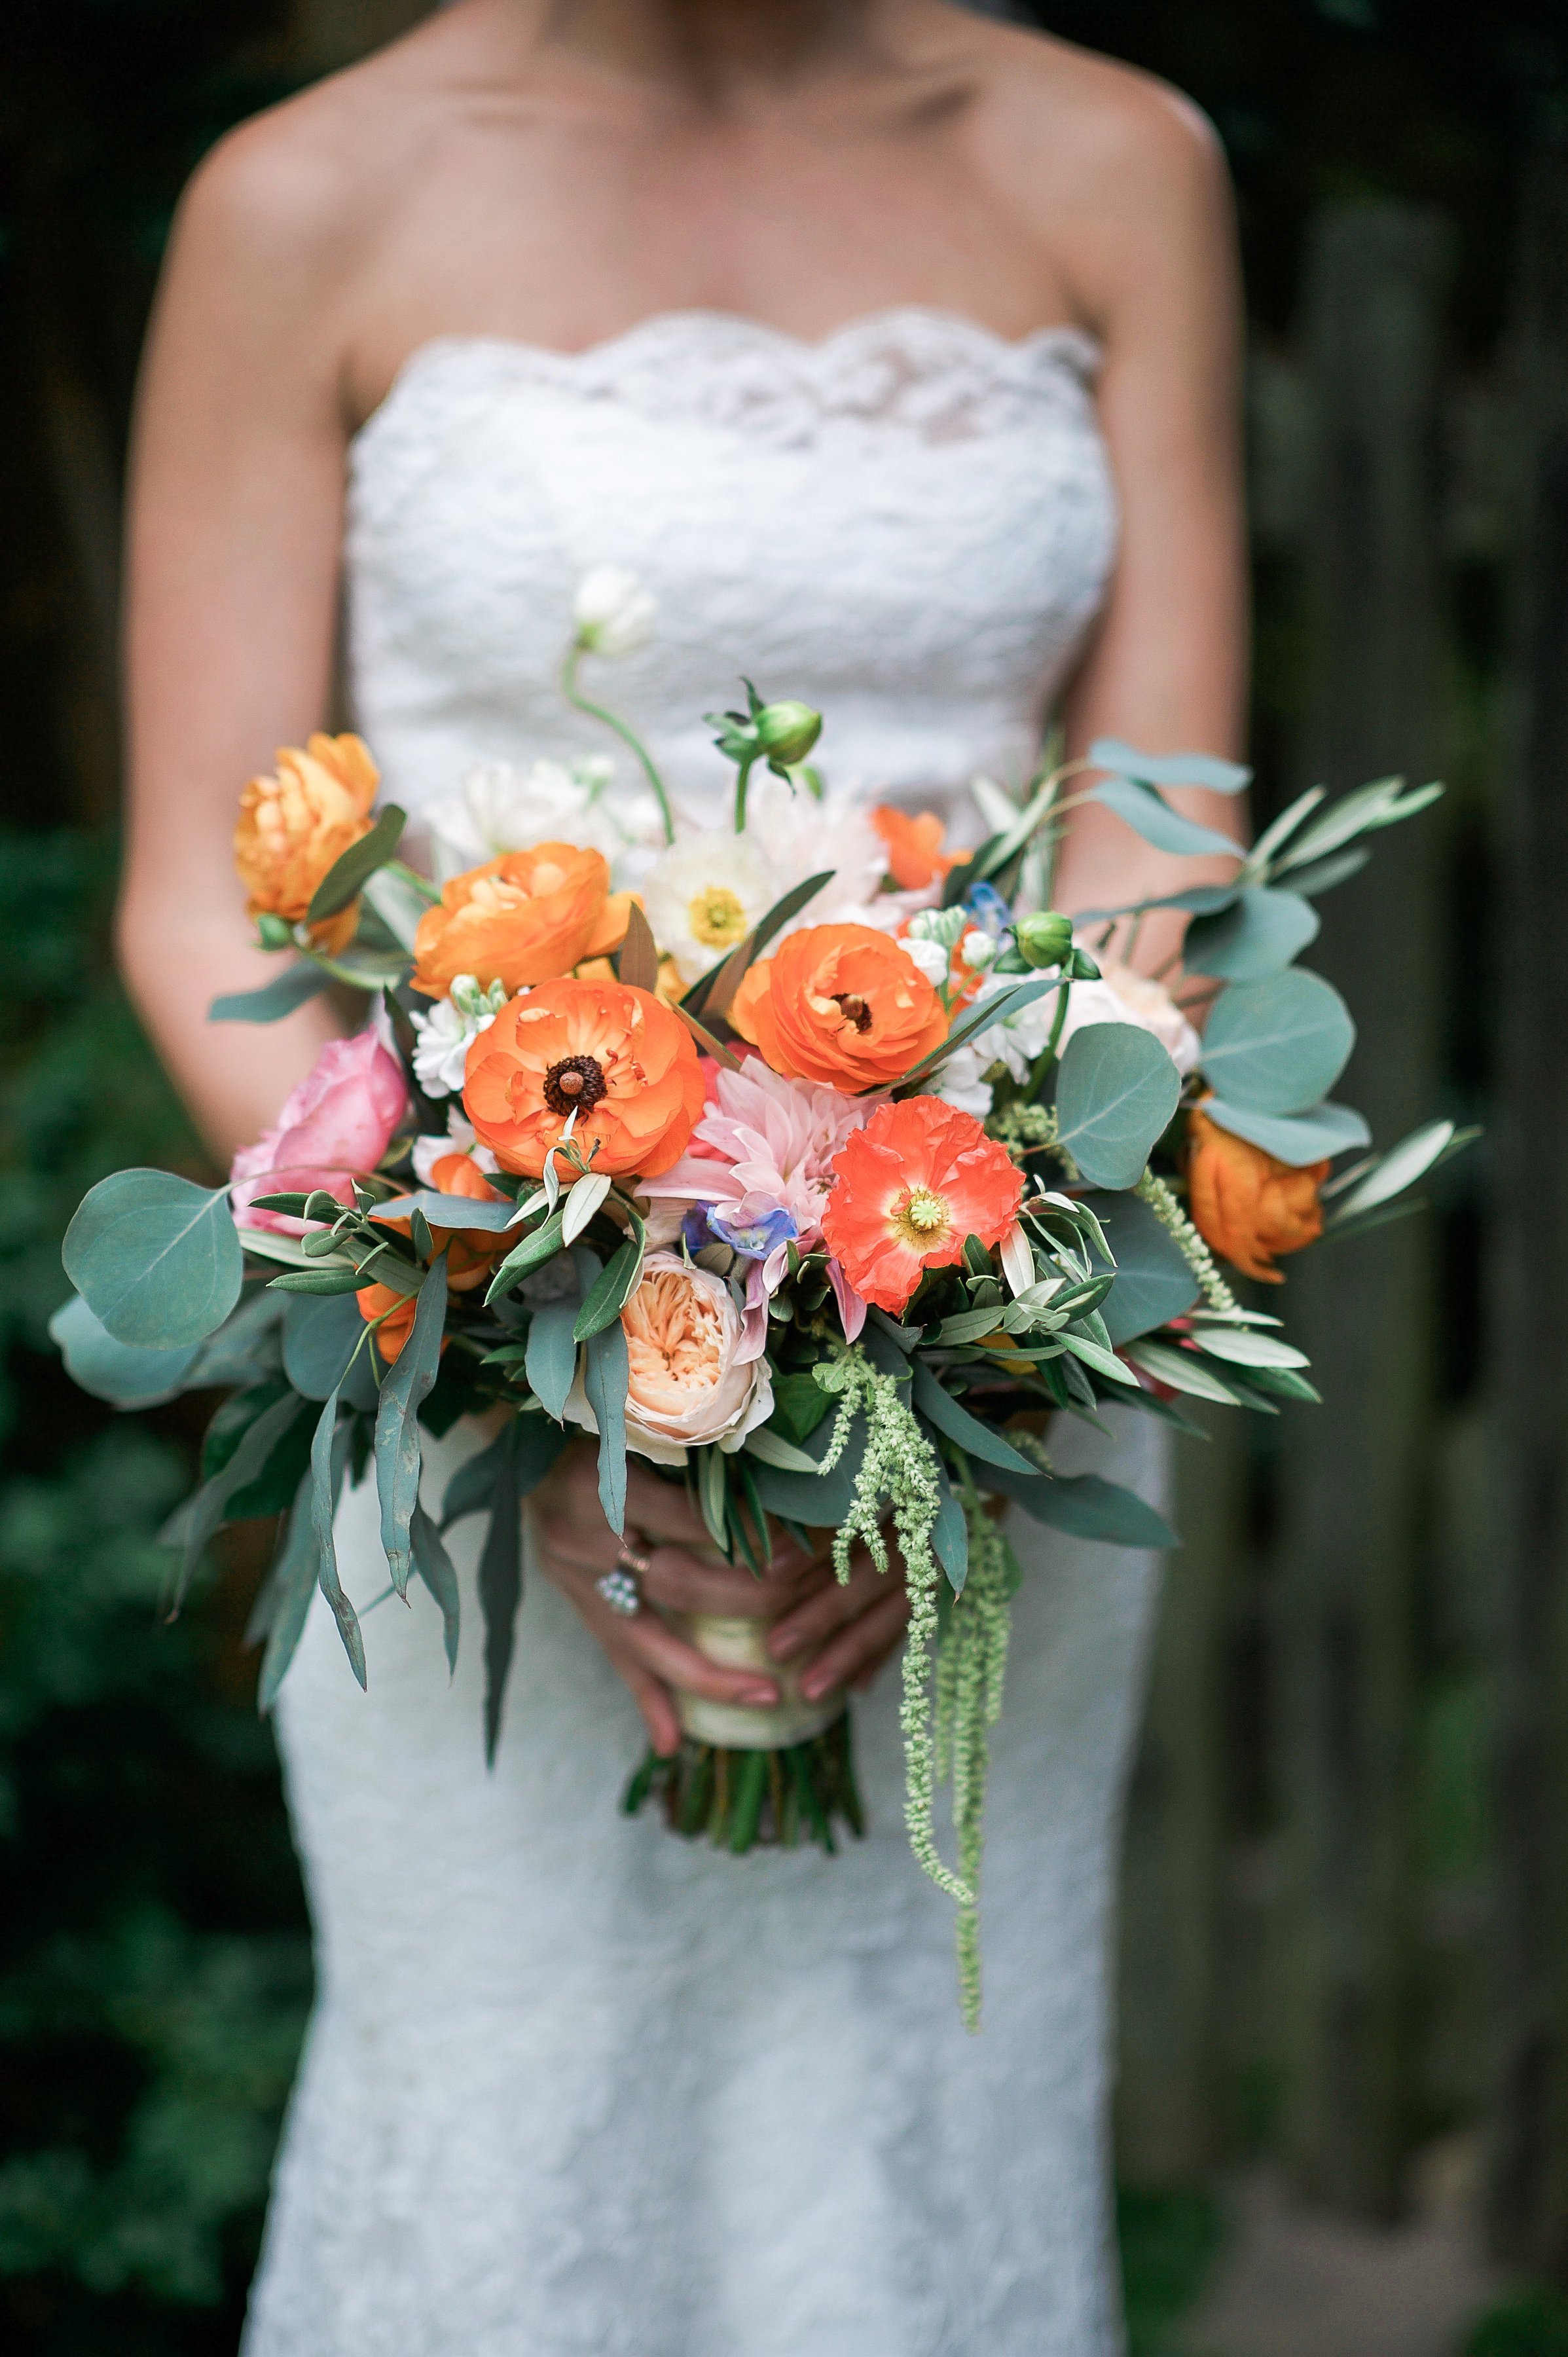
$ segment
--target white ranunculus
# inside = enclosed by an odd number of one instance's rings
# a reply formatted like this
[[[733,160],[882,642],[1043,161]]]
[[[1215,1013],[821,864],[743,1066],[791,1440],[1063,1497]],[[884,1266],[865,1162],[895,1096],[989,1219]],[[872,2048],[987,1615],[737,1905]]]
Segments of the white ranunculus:
[[[647,916],[660,951],[674,959],[683,980],[691,984],[735,949],[785,887],[770,876],[748,833],[743,836],[719,831],[685,837],[667,848],[650,868],[642,888]]]
[[[503,762],[484,763],[468,771],[459,792],[435,804],[429,820],[443,877],[456,874],[504,854],[553,840],[600,851],[614,870],[640,848],[663,840],[658,808],[650,793],[624,796],[612,792],[616,764],[606,755],[591,755],[568,763],[542,758],[523,770]]]
[[[650,639],[657,614],[657,603],[633,573],[613,565],[592,567],[580,581],[573,605],[579,642],[590,651],[610,660],[634,653]]]
[[[725,1280],[671,1252],[649,1252],[638,1288],[621,1315],[628,1351],[628,1394],[625,1413],[627,1447],[658,1463],[685,1463],[688,1448],[715,1443],[725,1454],[737,1451],[747,1434],[768,1419],[773,1408],[772,1373],[758,1344],[755,1355],[744,1356],[744,1324]],[[598,1430],[579,1371],[564,1406],[565,1418],[591,1431]]]
[[[950,950],[939,942],[911,934],[904,937],[903,945],[921,974],[935,987],[939,987],[948,980],[951,958]]]
[[[489,1028],[508,997],[504,985],[498,982],[484,990],[474,975],[456,976],[447,997],[435,1003],[428,1013],[413,1012],[411,1018],[417,1036],[413,1061],[415,1075],[425,1094],[434,1097],[459,1093],[464,1084],[467,1055],[473,1039]]]

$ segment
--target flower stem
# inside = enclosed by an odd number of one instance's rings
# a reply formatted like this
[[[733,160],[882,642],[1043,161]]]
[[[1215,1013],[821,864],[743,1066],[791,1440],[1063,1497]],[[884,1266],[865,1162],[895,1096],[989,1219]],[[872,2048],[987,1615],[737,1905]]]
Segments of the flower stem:
[[[754,751],[749,753],[738,763],[736,786],[734,830],[737,834],[742,834],[746,827],[746,800],[749,775],[758,755]]]
[[[575,640],[563,659],[559,685],[564,702],[606,726],[626,745],[637,759],[657,801],[667,845],[675,843],[675,830],[667,790],[649,751],[631,726],[612,711],[583,695],[577,685],[577,671],[584,648]]]

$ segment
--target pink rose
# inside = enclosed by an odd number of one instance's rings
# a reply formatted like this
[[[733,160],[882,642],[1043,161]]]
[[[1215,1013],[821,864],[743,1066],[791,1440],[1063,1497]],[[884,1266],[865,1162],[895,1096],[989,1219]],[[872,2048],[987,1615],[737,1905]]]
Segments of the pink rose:
[[[236,1153],[231,1168],[232,1205],[236,1224],[296,1234],[307,1232],[303,1221],[252,1208],[254,1197],[321,1189],[345,1204],[351,1200],[349,1178],[367,1176],[378,1165],[409,1104],[403,1067],[370,1028],[351,1038],[328,1042],[310,1074],[289,1093],[277,1124],[255,1144]]]

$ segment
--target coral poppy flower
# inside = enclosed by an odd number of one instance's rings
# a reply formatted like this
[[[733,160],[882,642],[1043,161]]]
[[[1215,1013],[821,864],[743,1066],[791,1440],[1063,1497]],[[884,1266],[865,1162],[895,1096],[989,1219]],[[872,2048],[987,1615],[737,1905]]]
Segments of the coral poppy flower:
[[[833,1160],[834,1186],[822,1221],[825,1243],[857,1294],[890,1313],[899,1312],[913,1295],[926,1268],[959,1264],[966,1237],[975,1233],[988,1247],[998,1243],[1014,1223],[1024,1184],[1020,1169],[974,1117],[934,1098],[916,1097],[880,1107],[863,1129],[850,1138]]]
[[[1328,1160],[1294,1168],[1214,1123],[1197,1107],[1189,1114],[1187,1171],[1190,1215],[1207,1243],[1244,1275],[1268,1282],[1283,1282],[1272,1260],[1308,1245],[1322,1232],[1323,1216],[1318,1191],[1331,1167]]]
[[[679,1019],[652,995],[621,984],[563,979],[511,1000],[468,1050],[464,1105],[476,1134],[505,1170],[538,1176],[575,1113],[574,1139],[586,1157],[595,1146],[594,1170],[614,1176],[661,1174],[681,1157],[704,1108],[703,1084],[694,1041]]]
[[[303,921],[315,891],[341,854],[370,831],[379,773],[368,748],[357,735],[312,734],[306,748],[279,748],[275,774],[253,778],[243,790],[234,837],[235,865],[252,915],[273,914],[291,922]],[[358,902],[311,929],[315,944],[331,955],[352,939],[358,921]]]
[[[930,812],[912,815],[892,806],[879,805],[871,812],[872,822],[886,848],[888,871],[901,890],[920,890],[944,877],[958,862],[961,855],[946,853],[942,848],[945,834],[944,823]]]
[[[834,924],[807,929],[786,939],[775,956],[758,961],[747,971],[727,1013],[738,1034],[758,1047],[768,1065],[786,1077],[806,1079],[853,1094],[889,1085],[945,1039],[950,1021],[935,991],[903,945],[870,926]]]
[[[600,852],[564,844],[548,843],[502,856],[447,881],[439,906],[427,909],[416,927],[414,987],[431,996],[444,996],[458,975],[472,975],[485,987],[499,980],[510,993],[560,977],[583,960],[613,949],[625,936],[630,896],[609,894],[609,867]]]

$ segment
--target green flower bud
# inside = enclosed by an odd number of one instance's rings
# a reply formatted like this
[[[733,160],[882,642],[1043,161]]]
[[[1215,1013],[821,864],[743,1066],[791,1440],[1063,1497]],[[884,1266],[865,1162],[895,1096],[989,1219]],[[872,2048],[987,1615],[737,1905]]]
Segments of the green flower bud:
[[[1058,966],[1072,952],[1072,920],[1068,915],[1045,909],[1020,919],[1015,928],[1018,951],[1031,967],[1042,968]]]
[[[817,742],[822,726],[821,715],[800,701],[787,700],[764,705],[755,717],[756,740],[772,765],[784,770],[803,761]]]
[[[268,951],[274,951],[294,945],[295,939],[295,926],[288,920],[270,912],[264,912],[257,917],[257,931],[260,946]]]

